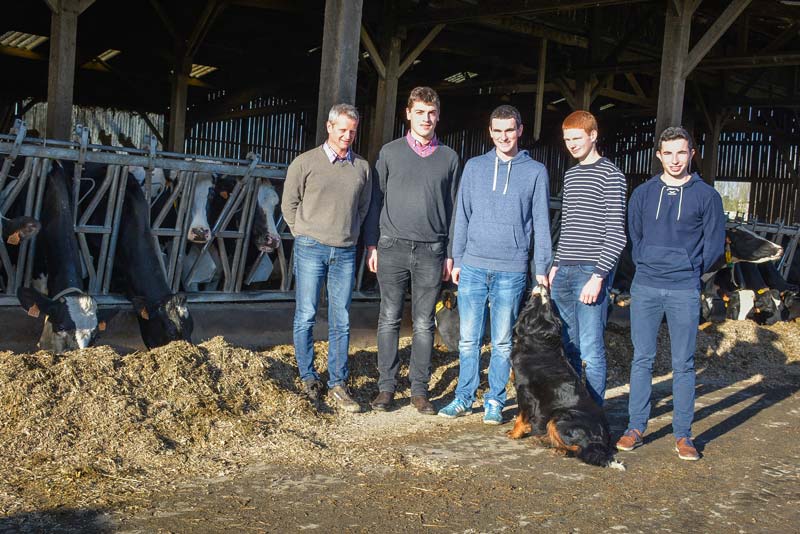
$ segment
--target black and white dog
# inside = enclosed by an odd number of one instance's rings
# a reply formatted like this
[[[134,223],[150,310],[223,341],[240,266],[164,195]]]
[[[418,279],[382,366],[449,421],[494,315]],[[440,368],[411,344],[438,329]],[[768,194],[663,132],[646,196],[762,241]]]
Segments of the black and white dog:
[[[587,464],[624,469],[623,465],[615,460],[609,428],[604,412],[591,397],[584,383],[567,360],[562,344],[560,320],[553,306],[546,288],[540,285],[535,288],[531,297],[521,312],[514,328],[511,360],[513,368],[519,410],[513,429],[507,433],[511,439],[520,439],[527,433],[564,454],[572,454]]]

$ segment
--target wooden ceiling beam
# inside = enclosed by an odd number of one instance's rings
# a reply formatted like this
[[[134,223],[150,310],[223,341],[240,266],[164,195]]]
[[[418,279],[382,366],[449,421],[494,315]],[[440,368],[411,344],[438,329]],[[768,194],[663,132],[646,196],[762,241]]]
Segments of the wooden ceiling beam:
[[[430,10],[416,10],[414,15],[404,20],[399,21],[399,25],[410,26],[426,26],[444,23],[460,23],[490,17],[524,15],[539,15],[561,11],[634,4],[650,2],[652,0],[551,0],[544,6],[539,2],[534,3],[527,0],[486,0],[472,7],[465,6],[457,8]]]

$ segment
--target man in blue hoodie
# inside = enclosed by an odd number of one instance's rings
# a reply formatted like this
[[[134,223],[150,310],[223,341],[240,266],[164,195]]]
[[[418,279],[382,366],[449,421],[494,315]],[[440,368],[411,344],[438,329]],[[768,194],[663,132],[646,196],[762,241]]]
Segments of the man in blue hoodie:
[[[657,337],[662,318],[666,316],[670,339],[673,375],[673,432],[679,457],[684,460],[699,460],[699,455],[691,439],[695,392],[694,356],[699,318],[701,277],[724,253],[725,233],[725,218],[720,195],[696,174],[689,171],[694,149],[690,135],[682,127],[669,127],[659,136],[656,155],[663,165],[663,172],[653,177],[635,190],[629,202],[628,223],[636,272],[631,289],[631,333],[634,351],[630,380],[629,421],[627,429],[616,445],[619,450],[630,451],[642,444],[651,408],[652,370],[657,348]]]
[[[548,175],[544,166],[530,157],[527,151],[517,148],[523,129],[519,110],[504,104],[491,112],[489,132],[496,148],[486,154],[470,159],[464,168],[455,208],[456,212],[452,246],[454,263],[451,277],[458,286],[458,307],[460,316],[459,377],[454,400],[438,412],[440,416],[451,418],[471,414],[479,381],[479,361],[487,304],[491,306],[491,334],[492,350],[489,368],[489,389],[484,395],[484,424],[502,424],[502,412],[506,399],[506,385],[509,378],[512,331],[525,292],[529,267],[539,284],[548,285],[547,269],[551,260],[551,241],[549,223],[549,192]]]

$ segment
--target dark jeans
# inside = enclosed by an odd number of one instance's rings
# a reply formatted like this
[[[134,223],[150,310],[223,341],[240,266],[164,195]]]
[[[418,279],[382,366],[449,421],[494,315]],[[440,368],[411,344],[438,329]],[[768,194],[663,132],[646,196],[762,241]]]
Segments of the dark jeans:
[[[398,345],[401,320],[406,289],[410,282],[413,327],[412,350],[409,367],[409,376],[412,396],[427,396],[431,370],[431,356],[434,334],[434,310],[441,284],[442,271],[445,254],[445,245],[439,242],[425,243],[383,236],[378,243],[378,261],[377,276],[381,293],[381,300],[377,331],[379,382],[379,391],[394,392],[397,384],[396,378],[399,368]]]

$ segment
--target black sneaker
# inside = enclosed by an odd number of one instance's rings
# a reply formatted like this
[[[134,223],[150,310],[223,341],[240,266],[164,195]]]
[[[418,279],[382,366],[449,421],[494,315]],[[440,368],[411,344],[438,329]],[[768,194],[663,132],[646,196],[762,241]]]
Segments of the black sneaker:
[[[350,393],[346,387],[342,385],[337,385],[330,389],[329,394],[336,404],[343,410],[353,413],[357,413],[361,411],[361,406],[351,397]]]
[[[322,382],[315,379],[304,381],[303,386],[304,392],[311,402],[315,404],[319,403],[321,397],[324,390],[324,386]]]

